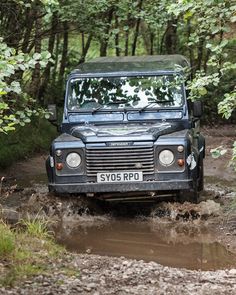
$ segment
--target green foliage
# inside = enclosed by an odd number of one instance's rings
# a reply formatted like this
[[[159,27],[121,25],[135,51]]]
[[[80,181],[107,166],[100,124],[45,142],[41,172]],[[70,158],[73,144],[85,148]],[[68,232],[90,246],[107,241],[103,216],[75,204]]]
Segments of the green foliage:
[[[15,238],[14,234],[7,225],[0,221],[0,259],[2,259],[8,256],[12,253],[15,248]]]
[[[227,119],[229,119],[231,116],[233,111],[236,110],[236,87],[235,90],[230,93],[226,93],[224,96],[224,98],[218,105],[218,109],[220,114]]]
[[[194,100],[199,100],[208,93],[207,87],[209,87],[209,85],[214,85],[212,86],[216,87],[218,86],[220,81],[218,73],[213,73],[208,75],[203,71],[198,71],[195,73],[195,77],[190,81],[188,81],[187,86],[190,91],[189,94],[189,99]]]
[[[17,282],[24,280],[33,275],[46,273],[51,271],[51,266],[50,262],[52,259],[56,259],[65,253],[65,249],[54,242],[51,235],[46,228],[48,222],[45,220],[37,218],[32,221],[26,220],[22,220],[20,225],[19,223],[14,230],[0,220],[0,249],[1,269],[0,286],[13,286]],[[24,226],[22,230],[22,225]]]
[[[20,221],[20,223],[25,229],[26,233],[33,237],[35,237],[41,239],[48,239],[52,237],[52,233],[51,233],[48,231],[49,221],[44,218],[39,218],[39,216],[37,214],[33,219],[28,217],[27,219],[24,219]]]
[[[222,156],[227,153],[227,149],[225,149],[221,146],[218,147],[214,149],[211,149],[210,152],[213,158],[217,159],[218,158],[221,156]]]
[[[232,24],[236,21],[236,5],[235,1],[207,1],[203,0],[195,1],[186,1],[182,0],[168,5],[168,12],[178,18],[182,23],[184,27],[188,27],[187,33],[188,35],[186,45],[187,49],[190,53],[190,57],[193,68],[192,73],[193,79],[188,81],[189,97],[192,100],[205,99],[205,104],[210,106],[210,112],[214,108],[214,104],[218,104],[218,111],[225,119],[229,119],[232,115],[236,108],[236,89],[235,83],[229,83],[236,74],[236,60],[230,60],[229,49],[228,51],[229,41],[225,35],[230,33]],[[221,146],[211,151],[213,157],[217,158],[227,152]],[[235,161],[235,144],[234,144],[232,161]],[[222,97],[219,93],[223,90]],[[228,82],[226,78],[228,76]],[[228,84],[227,87],[226,80]]]
[[[48,151],[52,140],[56,137],[57,133],[56,128],[44,119],[35,118],[32,122],[23,127],[21,126],[14,131],[8,134],[0,133],[0,167],[4,168],[8,166],[16,161],[25,157],[25,155],[29,156],[36,152],[41,152]]]
[[[229,163],[232,168],[233,166],[233,168],[236,172],[236,141],[234,141],[232,149],[232,157],[230,162]]]
[[[222,88],[224,77],[229,72],[236,69],[236,61],[232,62],[227,60],[229,56],[227,50],[229,41],[223,35],[230,32],[230,23],[235,22],[236,3],[233,1],[210,1],[201,0],[197,1],[179,1],[168,6],[168,12],[178,18],[184,27],[188,28],[187,35],[186,49],[190,52],[190,57],[193,68],[192,70],[193,80],[187,84],[190,90],[190,99],[195,100],[204,97],[210,98],[210,96],[215,96],[215,91],[211,91],[214,89]],[[224,118],[229,118],[231,113],[230,109],[235,107],[233,101],[235,98],[234,93],[231,91],[224,94],[225,99],[220,103],[219,108],[221,114],[224,114]],[[223,106],[226,102],[227,106]],[[228,90],[233,90],[229,88]]]
[[[42,68],[46,66],[51,57],[50,53],[44,52],[40,54],[36,53],[32,56],[21,53],[16,53],[16,50],[7,46],[0,37],[0,133],[7,133],[14,130],[16,125],[24,126],[25,124],[30,122],[33,116],[44,116],[48,113],[43,109],[36,106],[35,102],[32,98],[22,91],[21,83],[17,81],[19,72],[26,72],[34,69],[36,64],[40,64]]]

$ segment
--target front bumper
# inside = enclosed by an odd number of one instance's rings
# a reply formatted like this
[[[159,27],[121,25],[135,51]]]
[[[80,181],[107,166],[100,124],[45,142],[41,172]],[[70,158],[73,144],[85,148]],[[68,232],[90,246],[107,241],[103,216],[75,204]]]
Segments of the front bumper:
[[[123,192],[136,192],[159,191],[171,191],[188,190],[193,187],[193,180],[179,180],[175,181],[169,180],[171,181],[145,181],[134,183],[79,183],[61,184],[49,183],[49,190],[53,192],[62,193],[102,193]]]

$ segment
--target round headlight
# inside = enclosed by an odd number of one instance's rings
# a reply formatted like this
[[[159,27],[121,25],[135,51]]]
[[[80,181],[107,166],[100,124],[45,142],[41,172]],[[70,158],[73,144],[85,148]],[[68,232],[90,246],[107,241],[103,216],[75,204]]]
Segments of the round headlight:
[[[69,153],[66,158],[66,162],[69,167],[72,168],[77,168],[81,163],[81,157],[78,153],[72,152],[73,153]]]
[[[174,155],[172,151],[168,150],[162,150],[159,154],[159,159],[160,163],[164,166],[168,166],[172,164],[174,160]]]

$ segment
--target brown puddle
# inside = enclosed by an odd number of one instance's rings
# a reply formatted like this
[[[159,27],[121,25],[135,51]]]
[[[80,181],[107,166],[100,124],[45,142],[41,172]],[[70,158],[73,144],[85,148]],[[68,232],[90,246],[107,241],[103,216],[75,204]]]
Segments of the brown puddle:
[[[195,270],[210,270],[225,269],[236,265],[236,256],[230,252],[222,245],[215,241],[214,237],[205,229],[199,230],[199,227],[189,231],[187,228],[177,229],[173,226],[150,221],[141,221],[137,220],[112,220],[100,225],[90,225],[78,226],[73,225],[70,231],[67,227],[61,226],[56,235],[58,242],[66,246],[67,249],[74,252],[95,254],[120,257],[121,256],[134,259],[148,261],[154,261],[165,266],[184,268]]]

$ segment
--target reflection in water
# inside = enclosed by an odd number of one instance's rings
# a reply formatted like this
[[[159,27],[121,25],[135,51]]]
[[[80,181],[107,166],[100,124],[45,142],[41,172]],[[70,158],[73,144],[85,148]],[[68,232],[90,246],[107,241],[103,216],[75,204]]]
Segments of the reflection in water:
[[[87,226],[85,221],[85,226],[74,226],[72,230],[62,225],[56,234],[58,241],[66,246],[68,250],[83,253],[88,253],[112,256],[124,256],[128,258],[138,259],[142,259],[146,261],[155,261],[163,265],[175,267],[181,267],[189,269],[193,269],[212,270],[226,268],[236,264],[236,257],[220,244],[214,240],[210,233],[204,231],[200,231],[198,227],[191,231],[187,231],[180,233],[173,228],[173,226],[162,224],[155,225],[151,222],[143,221],[114,220],[104,224]]]

